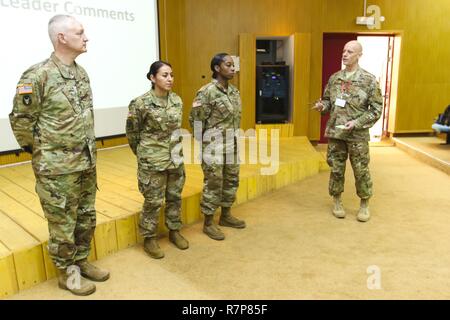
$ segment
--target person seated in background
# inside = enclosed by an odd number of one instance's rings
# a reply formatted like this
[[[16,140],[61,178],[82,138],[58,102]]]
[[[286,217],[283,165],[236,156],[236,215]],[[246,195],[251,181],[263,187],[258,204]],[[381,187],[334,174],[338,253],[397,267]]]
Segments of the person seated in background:
[[[446,144],[450,144],[450,105],[448,105],[443,113],[438,115],[438,118],[437,118],[435,123],[432,125],[432,129],[436,131],[438,133],[447,133],[447,137],[445,145]]]

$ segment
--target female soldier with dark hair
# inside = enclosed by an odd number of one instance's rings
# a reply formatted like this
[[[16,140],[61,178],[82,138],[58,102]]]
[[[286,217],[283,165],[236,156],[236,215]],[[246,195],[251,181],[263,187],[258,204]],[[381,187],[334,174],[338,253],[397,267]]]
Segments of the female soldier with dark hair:
[[[138,163],[138,181],[139,189],[145,199],[139,223],[140,232],[144,239],[144,250],[153,258],[163,258],[164,254],[157,243],[157,232],[159,221],[159,214],[165,196],[166,203],[165,214],[165,222],[169,232],[169,240],[182,250],[187,249],[189,245],[179,232],[181,228],[181,194],[185,181],[185,173],[183,161],[174,161],[171,156],[172,150],[180,143],[180,139],[173,139],[172,134],[181,127],[182,115],[182,102],[179,96],[171,91],[173,84],[173,75],[171,65],[162,61],[156,61],[151,66],[147,76],[152,83],[151,90],[130,102],[126,128],[126,132],[130,147],[137,157]]]
[[[231,215],[230,209],[236,197],[236,192],[239,185],[239,165],[237,153],[237,143],[235,135],[240,126],[241,108],[240,92],[228,81],[234,78],[235,70],[234,62],[230,55],[221,53],[213,57],[210,67],[213,73],[211,82],[203,87],[198,91],[192,107],[189,120],[195,134],[201,132],[201,137],[195,137],[202,142],[202,167],[204,175],[204,184],[201,202],[201,210],[205,217],[203,230],[210,238],[222,241],[225,237],[221,230],[215,225],[213,219],[216,209],[220,206],[222,210],[218,225],[236,228],[245,228],[245,222],[237,219]],[[210,154],[211,149],[215,149],[215,155]]]

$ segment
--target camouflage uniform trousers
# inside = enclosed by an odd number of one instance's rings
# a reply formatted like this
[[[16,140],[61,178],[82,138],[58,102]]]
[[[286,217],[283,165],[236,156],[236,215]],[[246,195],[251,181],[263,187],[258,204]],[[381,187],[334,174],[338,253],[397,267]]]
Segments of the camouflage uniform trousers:
[[[184,164],[177,168],[158,171],[141,168],[138,169],[138,179],[139,189],[145,199],[140,217],[139,227],[140,233],[144,238],[151,238],[157,236],[160,212],[165,198],[166,202],[165,213],[165,224],[169,230],[180,230],[182,226],[181,217],[181,205],[182,199],[181,195],[185,181],[185,173]]]
[[[240,165],[236,161],[232,164],[217,164],[215,163],[209,164],[204,161],[202,163],[202,168],[204,176],[204,184],[201,202],[201,210],[204,215],[213,215],[218,207],[231,207],[236,198],[236,193],[239,186],[239,175]],[[233,154],[234,160],[236,160],[237,156]],[[223,159],[227,159],[225,155]]]
[[[349,156],[355,179],[355,186],[357,191],[357,195],[362,199],[369,199],[372,195],[372,182],[368,166],[370,159],[368,141],[361,141],[355,142],[336,139],[329,139],[327,154],[327,162],[331,169],[329,185],[329,194],[332,196],[338,196],[344,191],[345,173],[347,159]]]
[[[80,260],[85,259],[89,256],[91,241],[93,237],[96,225],[96,218],[95,203],[97,182],[96,177],[96,168],[92,168],[84,171],[67,174],[57,175],[36,175],[36,191],[39,197],[45,216],[48,221],[49,235],[48,248],[50,257],[58,269],[65,269],[69,266]]]

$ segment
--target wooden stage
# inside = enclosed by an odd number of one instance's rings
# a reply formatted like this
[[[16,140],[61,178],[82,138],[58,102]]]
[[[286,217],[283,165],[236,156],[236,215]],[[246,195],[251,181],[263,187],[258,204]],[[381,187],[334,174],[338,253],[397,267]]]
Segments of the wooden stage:
[[[47,251],[48,232],[47,225],[39,200],[35,192],[35,180],[30,163],[28,163],[0,168],[0,297],[5,297],[49,279],[55,276],[55,270]],[[127,145],[98,151],[98,183],[99,189],[96,200],[97,224],[90,259],[96,260],[143,241],[138,233],[137,222],[143,199],[137,188],[136,159]],[[247,201],[317,173],[322,170],[328,170],[328,166],[320,153],[315,150],[306,137],[280,138],[279,171],[272,175],[261,175],[260,168],[268,166],[245,164],[241,165],[240,186],[238,191],[236,205]],[[183,192],[182,213],[183,224],[188,225],[201,219],[199,205],[203,180],[201,168],[199,164],[186,164],[187,178]],[[166,232],[163,219],[161,214],[160,231]]]

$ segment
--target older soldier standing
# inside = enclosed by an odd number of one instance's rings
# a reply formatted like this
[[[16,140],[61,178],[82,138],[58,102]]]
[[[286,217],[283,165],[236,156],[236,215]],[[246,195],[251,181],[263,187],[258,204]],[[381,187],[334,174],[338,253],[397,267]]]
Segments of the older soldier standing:
[[[130,102],[126,126],[126,132],[129,144],[138,161],[138,181],[139,189],[145,199],[140,219],[139,228],[141,234],[144,238],[144,250],[152,257],[156,259],[163,258],[164,254],[157,242],[157,230],[159,222],[159,215],[165,196],[166,202],[165,214],[166,218],[165,222],[169,232],[169,240],[178,248],[185,251],[189,246],[188,242],[179,232],[182,226],[181,217],[181,194],[185,181],[185,171],[182,157],[178,154],[177,160],[173,155],[182,141],[176,133],[181,128],[182,114],[182,100],[178,95],[171,91],[173,84],[173,72],[170,64],[162,61],[156,61],[151,66],[147,76],[152,83],[152,89],[146,93],[138,97]]]
[[[327,154],[327,161],[331,169],[329,185],[329,193],[334,199],[333,215],[339,218],[345,218],[345,213],[341,199],[341,194],[344,190],[344,185],[346,161],[349,156],[353,170],[357,194],[361,200],[357,220],[361,222],[366,222],[370,219],[369,204],[369,199],[372,195],[372,183],[368,166],[370,158],[368,141],[370,140],[369,130],[377,121],[380,117],[382,112],[382,95],[378,84],[374,76],[360,67],[357,62],[362,55],[362,45],[356,41],[350,41],[343,47],[342,61],[346,68],[331,76],[326,87],[322,100],[318,101],[313,108],[324,113],[330,112],[330,118],[327,124],[325,136],[329,138]]]
[[[48,247],[50,256],[58,271],[58,284],[60,288],[68,290],[77,295],[89,295],[95,291],[95,285],[81,277],[74,283],[69,283],[69,273],[80,272],[82,276],[95,281],[106,281],[110,273],[91,264],[87,260],[96,224],[95,200],[96,192],[96,148],[95,141],[92,96],[89,79],[85,70],[75,62],[75,58],[86,51],[87,38],[82,25],[73,17],[65,15],[57,15],[49,20],[48,30],[54,51],[48,59],[29,68],[22,76],[18,84],[10,119],[11,127],[20,146],[26,151],[32,154],[32,165],[36,179],[36,191],[39,196],[43,210],[48,221],[49,235]]]
[[[213,57],[210,66],[213,73],[213,80],[198,91],[191,111],[189,120],[195,134],[202,134],[195,138],[202,141],[202,167],[204,175],[204,184],[201,202],[201,210],[205,217],[203,232],[216,241],[225,239],[225,235],[214,223],[213,219],[216,209],[220,206],[222,210],[218,225],[236,228],[245,228],[245,222],[231,215],[231,207],[236,198],[236,194],[239,184],[239,166],[235,133],[240,128],[241,104],[239,91],[228,82],[234,77],[235,69],[233,59],[227,53],[220,53]]]

